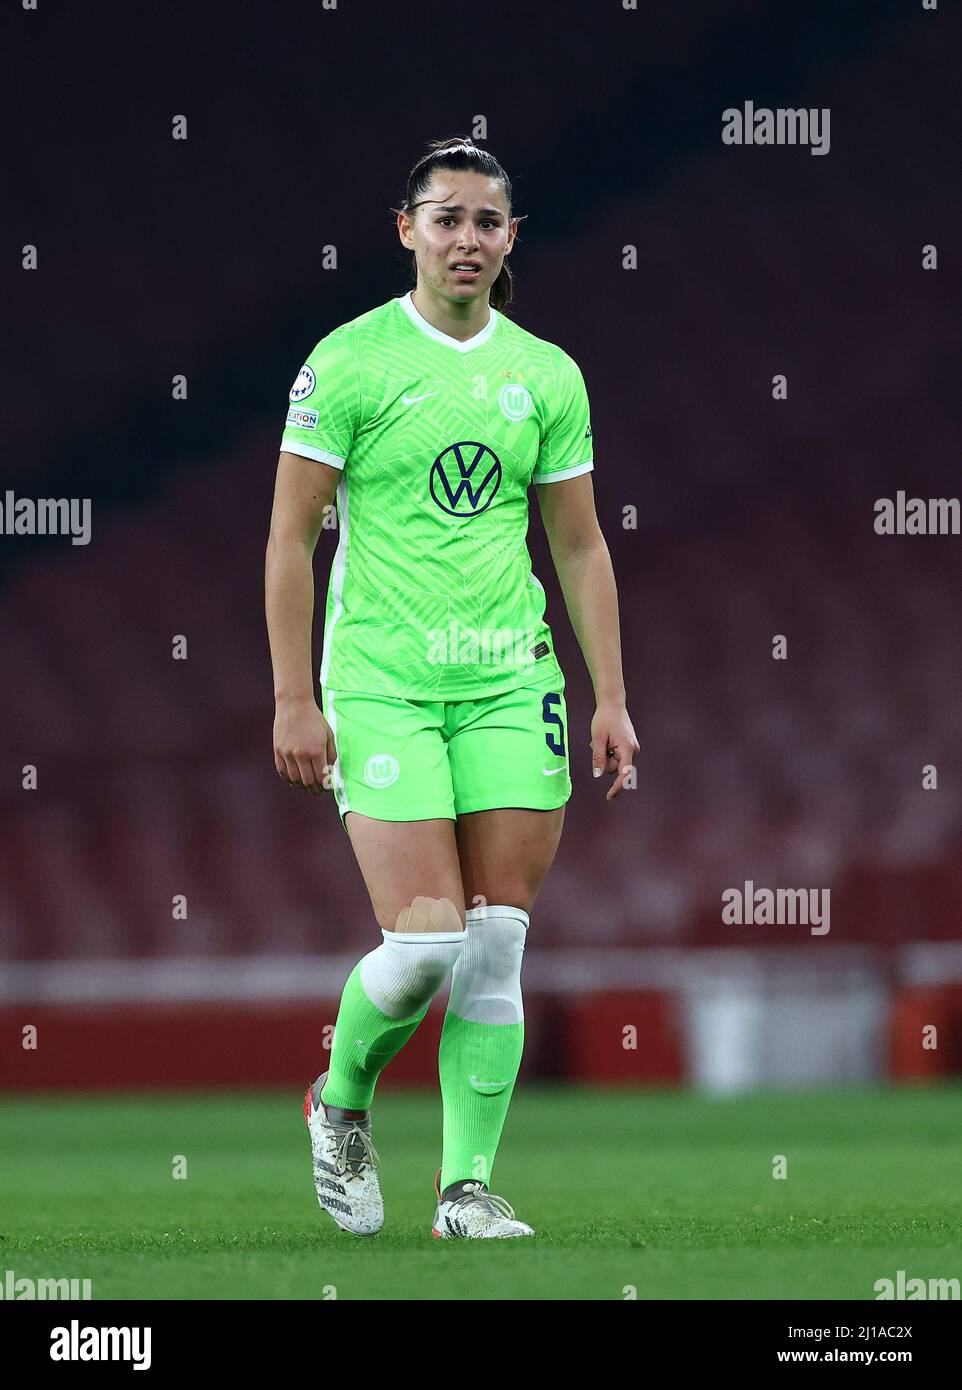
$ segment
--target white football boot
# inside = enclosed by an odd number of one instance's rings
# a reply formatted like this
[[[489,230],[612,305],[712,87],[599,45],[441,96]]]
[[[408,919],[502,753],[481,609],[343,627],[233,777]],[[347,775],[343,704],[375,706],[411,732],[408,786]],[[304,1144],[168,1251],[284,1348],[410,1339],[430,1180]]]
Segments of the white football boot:
[[[304,1114],[311,1138],[315,1189],[319,1203],[341,1229],[356,1235],[375,1235],[383,1226],[383,1201],[377,1176],[378,1156],[370,1137],[370,1113],[353,1112],[356,1118],[331,1120],[320,1096],[328,1075],[326,1071],[307,1090],[304,1101]]]
[[[435,1180],[437,1207],[432,1236],[438,1238],[506,1238],[535,1235],[533,1228],[516,1218],[513,1209],[505,1199],[487,1192],[483,1183],[465,1183],[461,1195],[451,1200],[443,1201],[439,1187],[440,1169]]]

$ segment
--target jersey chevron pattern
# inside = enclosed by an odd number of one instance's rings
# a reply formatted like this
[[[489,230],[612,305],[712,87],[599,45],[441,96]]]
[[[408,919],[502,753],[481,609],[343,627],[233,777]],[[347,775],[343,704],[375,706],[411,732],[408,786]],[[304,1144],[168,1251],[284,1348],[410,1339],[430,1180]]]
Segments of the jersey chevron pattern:
[[[427,324],[407,293],[340,325],[318,343],[295,379],[280,449],[340,468],[336,505],[339,535],[326,602],[321,686],[424,700],[471,700],[534,683],[556,659],[545,618],[545,592],[532,570],[526,541],[529,485],[568,479],[593,469],[589,403],[579,366],[558,346],[537,338],[492,308],[485,328],[463,343]]]

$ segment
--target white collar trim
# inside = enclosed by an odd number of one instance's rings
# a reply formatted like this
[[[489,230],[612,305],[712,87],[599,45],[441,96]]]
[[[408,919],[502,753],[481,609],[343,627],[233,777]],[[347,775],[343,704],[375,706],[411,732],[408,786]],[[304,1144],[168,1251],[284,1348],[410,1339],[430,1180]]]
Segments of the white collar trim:
[[[480,331],[467,340],[461,341],[439,330],[428,322],[413,304],[411,290],[405,295],[401,297],[397,301],[412,323],[423,332],[437,341],[451,346],[463,353],[470,351],[488,341],[495,330],[500,314],[493,307],[489,306],[489,320]]]

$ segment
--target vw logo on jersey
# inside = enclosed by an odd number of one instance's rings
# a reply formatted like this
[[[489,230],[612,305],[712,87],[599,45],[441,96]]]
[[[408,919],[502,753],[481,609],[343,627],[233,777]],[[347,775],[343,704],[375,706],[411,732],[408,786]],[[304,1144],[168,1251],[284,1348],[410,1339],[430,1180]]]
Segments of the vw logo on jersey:
[[[302,367],[289,393],[289,400],[295,403],[302,400],[311,395],[315,388],[316,383],[315,374],[306,362]]]
[[[362,780],[369,786],[376,789],[385,788],[393,784],[399,776],[399,764],[397,759],[389,753],[383,753],[370,756],[365,763],[362,776]]]
[[[502,475],[501,462],[489,447],[476,441],[460,441],[451,445],[436,458],[430,473],[430,489],[432,498],[441,509],[452,515],[469,517],[480,514],[488,507],[498,491]]]
[[[516,422],[523,420],[532,412],[532,399],[529,391],[525,386],[509,382],[500,391],[498,401],[502,414],[509,420]]]

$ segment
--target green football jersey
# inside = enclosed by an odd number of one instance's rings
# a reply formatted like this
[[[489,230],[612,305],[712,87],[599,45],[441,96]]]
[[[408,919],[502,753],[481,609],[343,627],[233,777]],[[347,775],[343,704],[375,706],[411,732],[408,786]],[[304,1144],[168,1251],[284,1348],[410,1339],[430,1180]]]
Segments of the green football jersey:
[[[472,700],[532,683],[555,661],[542,584],[533,574],[526,542],[529,485],[568,479],[592,469],[592,435],[585,384],[577,364],[560,348],[528,332],[492,308],[486,326],[464,343],[436,329],[415,308],[409,291],[336,328],[317,344],[294,382],[280,449],[340,468],[336,505],[339,539],[329,578],[320,684],[331,689],[376,692],[421,700]]]

